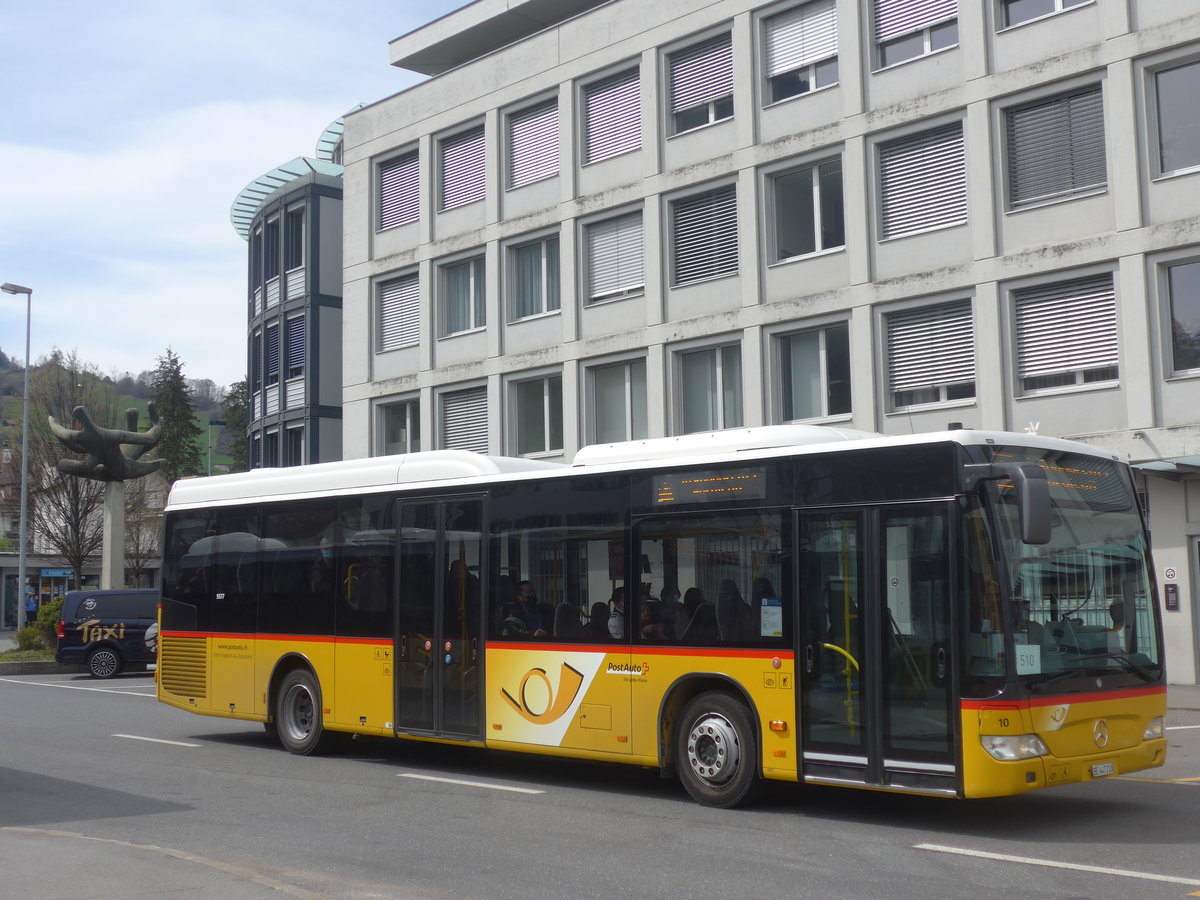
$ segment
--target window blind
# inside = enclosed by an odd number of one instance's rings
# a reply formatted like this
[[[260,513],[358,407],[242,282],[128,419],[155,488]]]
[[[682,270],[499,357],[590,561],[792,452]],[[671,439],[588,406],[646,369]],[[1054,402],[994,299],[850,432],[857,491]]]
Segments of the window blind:
[[[289,371],[295,370],[303,367],[305,363],[305,320],[303,316],[297,316],[287,320],[287,364]]]
[[[893,392],[918,390],[974,381],[975,373],[972,316],[970,302],[965,300],[949,304],[889,314],[887,318],[887,336],[889,389]]]
[[[1118,366],[1119,359],[1115,291],[1111,273],[1104,275],[1035,287],[1014,292],[1017,339],[1018,373],[1021,379]]]
[[[707,278],[736,273],[738,269],[738,251],[736,189],[733,184],[672,202],[672,283],[676,285]]]
[[[378,290],[378,329],[377,352],[383,352],[419,343],[420,305],[418,276],[414,274],[380,284]]]
[[[1098,85],[1082,90],[1006,111],[1009,194],[1010,205],[1015,206],[1102,187],[1106,184],[1106,166],[1102,90]]]
[[[727,33],[670,55],[670,87],[672,112],[678,112],[732,94],[733,88],[732,45],[731,35]]]
[[[587,241],[589,299],[596,300],[644,290],[644,265],[642,213],[639,211],[589,225],[586,229]]]
[[[518,187],[557,174],[559,170],[558,112],[557,99],[552,99],[508,116],[509,145],[508,168],[508,187]]]
[[[874,9],[874,18],[876,41],[880,42],[948,20],[956,18],[958,10],[958,0],[875,0]]]
[[[419,217],[419,154],[414,151],[382,164],[379,169],[379,228],[384,229],[417,221]]]
[[[481,125],[441,141],[442,169],[441,209],[446,210],[463,206],[483,199],[485,195],[485,154],[484,127]]]
[[[609,77],[585,87],[583,93],[585,127],[584,144],[584,163],[597,162],[641,147],[640,87],[639,70],[634,68]]]
[[[766,73],[769,78],[804,67],[837,54],[837,20],[835,0],[815,0],[766,20]]]
[[[487,392],[485,386],[442,395],[442,449],[458,449],[486,453],[488,449],[487,418]]]
[[[884,239],[932,229],[965,224],[967,220],[967,199],[964,142],[961,122],[880,145],[881,234]]]

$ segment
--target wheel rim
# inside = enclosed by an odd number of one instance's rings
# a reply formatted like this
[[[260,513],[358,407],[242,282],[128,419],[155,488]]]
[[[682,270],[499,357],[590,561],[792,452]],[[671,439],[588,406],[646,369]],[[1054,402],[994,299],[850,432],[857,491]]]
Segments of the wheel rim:
[[[692,770],[698,777],[711,784],[722,784],[730,780],[737,771],[740,764],[740,743],[735,726],[723,716],[713,713],[708,713],[696,721],[689,732],[687,743],[687,760]]]
[[[118,663],[117,657],[114,652],[107,650],[100,650],[92,653],[90,664],[90,669],[93,674],[100,677],[108,677],[112,675],[117,671]]]
[[[315,725],[315,705],[312,693],[303,685],[297,684],[289,688],[282,705],[281,726],[293,741],[300,742],[309,737]]]

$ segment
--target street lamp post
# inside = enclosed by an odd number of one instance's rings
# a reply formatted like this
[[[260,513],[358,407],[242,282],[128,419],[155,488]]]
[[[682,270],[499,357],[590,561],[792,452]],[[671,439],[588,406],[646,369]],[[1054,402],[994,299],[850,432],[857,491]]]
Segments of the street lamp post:
[[[5,282],[0,288],[3,292],[14,295],[25,294],[27,299],[26,338],[23,401],[23,414],[21,460],[21,482],[20,503],[17,623],[18,630],[28,624],[25,620],[25,598],[27,571],[28,503],[28,475],[30,384],[30,353],[32,288]]]

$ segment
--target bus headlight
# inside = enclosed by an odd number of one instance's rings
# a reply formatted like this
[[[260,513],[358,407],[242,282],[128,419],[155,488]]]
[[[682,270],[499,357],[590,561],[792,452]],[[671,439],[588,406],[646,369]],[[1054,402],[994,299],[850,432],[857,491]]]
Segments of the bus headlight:
[[[1039,737],[1033,734],[1013,735],[981,735],[981,742],[984,748],[993,758],[1003,761],[1012,761],[1028,759],[1049,755],[1048,749]]]
[[[1152,719],[1145,730],[1143,736],[1143,740],[1161,739],[1165,737],[1165,717],[1160,716]]]

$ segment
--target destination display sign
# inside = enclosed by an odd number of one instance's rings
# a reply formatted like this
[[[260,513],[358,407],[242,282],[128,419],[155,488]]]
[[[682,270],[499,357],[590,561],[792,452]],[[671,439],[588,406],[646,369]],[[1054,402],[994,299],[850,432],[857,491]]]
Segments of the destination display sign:
[[[766,494],[766,475],[763,467],[745,469],[657,474],[653,477],[656,505],[726,501],[732,499],[763,499]]]

